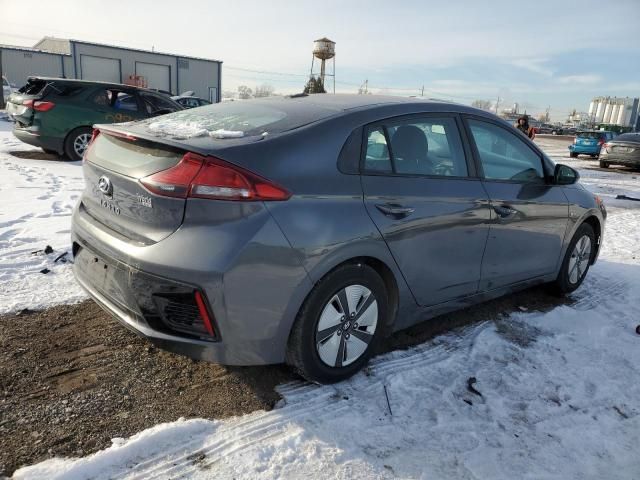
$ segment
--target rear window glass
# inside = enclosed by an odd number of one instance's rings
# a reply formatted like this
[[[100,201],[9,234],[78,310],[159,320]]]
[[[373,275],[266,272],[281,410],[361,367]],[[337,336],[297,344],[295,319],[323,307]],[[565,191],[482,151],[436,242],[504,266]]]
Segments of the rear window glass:
[[[19,89],[19,93],[30,95],[34,95],[40,93],[46,85],[46,82],[43,80],[29,80],[26,85],[25,85]]]
[[[617,141],[625,141],[640,142],[640,133],[627,133],[619,135],[614,139]]]
[[[604,135],[604,133],[596,132],[583,132],[577,135],[579,136],[577,137],[584,138],[599,139],[600,137]]]
[[[252,100],[220,103],[173,113],[144,121],[147,131],[157,136],[167,136],[173,138],[184,138],[208,136],[218,139],[239,138],[247,136],[267,135],[283,132],[305,125],[334,114],[336,110],[320,108],[309,108],[308,106],[292,103],[283,107],[282,103],[266,101],[260,102]]]
[[[143,140],[130,141],[109,135],[102,132],[95,140],[87,154],[87,160],[106,169],[128,176],[139,178],[171,167],[178,163],[184,154],[181,150],[168,148],[158,148],[158,146]]]

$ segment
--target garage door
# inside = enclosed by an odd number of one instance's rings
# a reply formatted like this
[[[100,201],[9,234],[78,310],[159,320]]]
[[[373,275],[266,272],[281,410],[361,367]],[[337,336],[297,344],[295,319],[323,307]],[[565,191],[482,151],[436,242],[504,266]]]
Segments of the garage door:
[[[142,62],[136,62],[136,75],[145,77],[148,88],[158,89],[160,90],[171,91],[170,73],[171,74],[170,66],[154,64]]]
[[[81,79],[100,81],[121,83],[120,68],[120,60],[86,55],[81,55]]]

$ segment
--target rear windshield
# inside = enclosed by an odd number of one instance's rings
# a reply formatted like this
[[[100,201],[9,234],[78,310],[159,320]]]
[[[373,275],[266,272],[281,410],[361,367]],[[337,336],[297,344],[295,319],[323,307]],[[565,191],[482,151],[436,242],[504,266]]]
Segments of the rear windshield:
[[[39,93],[43,90],[46,85],[46,81],[38,79],[36,80],[29,80],[26,85],[25,85],[19,89],[19,93],[22,93],[28,95],[35,95]]]
[[[577,137],[584,138],[599,139],[600,137],[604,135],[604,133],[596,132],[583,132],[577,135],[579,136]]]
[[[614,139],[617,141],[623,141],[640,142],[640,133],[627,133],[619,135]]]
[[[260,102],[249,100],[219,103],[202,107],[197,109],[184,110],[145,121],[147,131],[157,136],[167,136],[176,139],[206,136],[218,139],[239,138],[247,136],[266,135],[287,131],[316,121],[336,113],[334,109],[316,108],[305,108],[301,105],[293,103],[282,109],[280,104],[269,104],[269,101]]]
[[[81,92],[86,88],[80,84],[54,80],[32,79],[26,85],[19,89],[19,93],[27,95],[45,95],[45,87],[47,88],[46,93],[61,97],[73,96]]]
[[[106,169],[128,176],[138,178],[169,168],[177,164],[185,152],[163,146],[161,148],[156,144],[142,140],[131,141],[112,136],[102,132],[95,140],[87,154],[88,161]]]

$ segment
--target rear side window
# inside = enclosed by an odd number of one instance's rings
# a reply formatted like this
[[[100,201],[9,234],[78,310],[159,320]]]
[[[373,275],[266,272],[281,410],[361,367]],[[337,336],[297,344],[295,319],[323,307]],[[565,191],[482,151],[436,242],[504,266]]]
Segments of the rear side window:
[[[459,132],[455,119],[451,117],[438,118],[434,117],[427,117],[407,120],[391,121],[382,125],[373,127],[368,130],[366,154],[364,164],[364,170],[371,172],[388,172],[392,171],[397,174],[463,177],[468,175],[466,160]]]
[[[468,123],[476,146],[486,179],[525,182],[544,182],[544,173],[541,157],[530,148],[517,136],[503,128],[490,123],[469,119]]]
[[[138,111],[138,105],[135,96],[129,93],[112,89],[101,89],[92,97],[92,101],[97,105],[114,109],[114,110],[131,111]]]
[[[392,165],[384,129],[381,127],[376,127],[368,131],[366,152],[364,166],[365,170],[377,172],[392,172]]]

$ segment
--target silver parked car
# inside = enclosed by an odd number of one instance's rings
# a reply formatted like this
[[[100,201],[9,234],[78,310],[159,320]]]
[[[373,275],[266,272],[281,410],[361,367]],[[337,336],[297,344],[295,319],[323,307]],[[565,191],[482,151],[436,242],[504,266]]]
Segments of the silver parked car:
[[[640,168],[640,133],[625,133],[616,137],[604,144],[600,152],[599,161],[600,167],[607,168],[611,165],[621,165]]]
[[[437,101],[356,95],[297,95],[218,104],[128,124],[97,126],[83,165],[86,187],[73,218],[74,271],[79,282],[99,304],[127,326],[162,347],[200,359],[232,365],[249,365],[288,362],[310,381],[335,382],[358,372],[386,335],[442,313],[480,302],[535,284],[550,283],[561,293],[576,289],[598,256],[606,213],[601,201],[579,184],[576,170],[552,163],[530,140],[495,116],[473,108]]]

